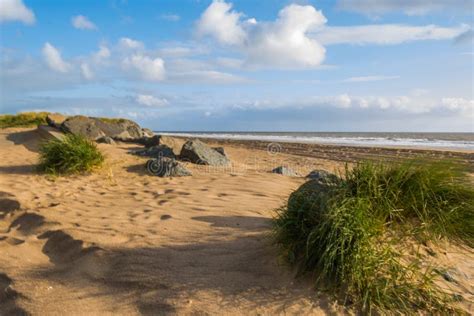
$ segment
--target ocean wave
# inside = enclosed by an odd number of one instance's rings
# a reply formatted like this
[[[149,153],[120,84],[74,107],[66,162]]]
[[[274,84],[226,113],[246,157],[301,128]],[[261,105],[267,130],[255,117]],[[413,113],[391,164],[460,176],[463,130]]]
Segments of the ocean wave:
[[[366,136],[323,136],[313,136],[291,135],[271,134],[267,133],[263,134],[239,133],[201,133],[179,132],[160,132],[161,135],[177,136],[201,138],[227,139],[264,141],[277,142],[285,142],[306,143],[338,145],[357,146],[397,147],[430,148],[447,149],[474,150],[474,141],[464,140],[448,140],[429,138],[390,137]]]

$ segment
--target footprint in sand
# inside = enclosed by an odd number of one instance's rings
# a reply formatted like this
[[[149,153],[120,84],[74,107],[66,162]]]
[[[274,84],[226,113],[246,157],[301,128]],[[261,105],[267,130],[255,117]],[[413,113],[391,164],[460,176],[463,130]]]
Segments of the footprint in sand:
[[[172,218],[172,216],[167,214],[163,215],[159,218],[162,220],[167,220]]]

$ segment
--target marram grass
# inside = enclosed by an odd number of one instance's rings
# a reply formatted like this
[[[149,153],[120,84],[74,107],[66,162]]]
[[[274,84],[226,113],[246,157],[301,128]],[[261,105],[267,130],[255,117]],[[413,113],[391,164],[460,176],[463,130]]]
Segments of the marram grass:
[[[474,187],[455,166],[449,163],[430,164],[421,162],[409,162],[394,164],[382,164],[363,162],[351,169],[347,168],[339,181],[328,184],[322,184],[310,180],[291,195],[286,206],[280,209],[274,223],[274,233],[283,255],[289,262],[297,266],[301,272],[310,272],[316,276],[318,284],[327,286],[336,294],[355,304],[364,313],[415,313],[420,312],[459,313],[452,305],[452,297],[444,293],[434,285],[435,270],[421,264],[420,260],[407,258],[405,249],[414,244],[430,240],[434,241],[444,238],[461,242],[470,247],[474,246]]]
[[[31,127],[36,126],[42,124],[46,124],[46,118],[49,113],[47,112],[23,112],[15,115],[6,114],[4,115],[0,115],[0,128],[21,127]]]
[[[63,139],[54,139],[42,144],[40,148],[40,162],[39,169],[50,174],[71,174],[91,171],[101,166],[104,161],[104,156],[93,142],[80,135],[67,134]]]

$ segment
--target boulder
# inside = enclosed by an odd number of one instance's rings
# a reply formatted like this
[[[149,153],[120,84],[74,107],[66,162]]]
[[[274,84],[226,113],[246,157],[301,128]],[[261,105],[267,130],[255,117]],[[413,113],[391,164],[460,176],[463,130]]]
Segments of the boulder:
[[[299,176],[295,171],[288,167],[282,166],[280,166],[272,170],[272,173],[280,174],[286,176],[295,177]]]
[[[146,166],[147,169],[150,174],[161,177],[170,177],[189,176],[193,174],[188,170],[180,163],[174,159],[166,157],[162,157],[160,158],[154,158],[147,161]]]
[[[144,135],[142,130],[140,126],[136,123],[130,120],[124,119],[110,119],[90,118],[95,120],[95,124],[105,135],[110,137],[117,141],[130,142],[138,142]]]
[[[136,155],[149,157],[156,158],[166,157],[170,158],[175,159],[176,157],[172,149],[169,147],[165,145],[159,145],[155,146],[134,151],[132,153]]]
[[[320,205],[322,199],[324,199],[331,186],[327,184],[320,182],[316,180],[309,180],[303,184],[295,191],[291,194],[288,200],[288,209],[297,210],[307,210],[311,209]]]
[[[73,116],[68,118],[61,124],[61,128],[64,132],[71,133],[77,135],[81,135],[91,140],[96,140],[104,136],[107,136],[97,124],[97,120],[84,116]]]
[[[68,118],[58,113],[51,113],[46,116],[46,122],[47,122],[49,126],[56,128],[60,128],[62,123]]]
[[[73,116],[66,119],[61,125],[61,129],[65,132],[81,135],[92,140],[96,140],[106,135],[116,141],[133,142],[140,142],[144,135],[140,126],[136,123],[130,120],[122,119],[108,119],[79,116]]]
[[[110,137],[108,136],[104,136],[99,138],[95,141],[98,143],[103,143],[107,144],[114,145],[116,144],[114,140]]]
[[[340,178],[334,174],[326,171],[324,170],[313,170],[305,177],[308,179],[317,181],[323,183],[334,183],[340,180]]]
[[[143,144],[146,148],[155,146],[160,145],[161,137],[160,135],[154,135],[152,137],[148,137],[146,136],[141,139],[140,143]]]
[[[180,159],[184,160],[198,164],[204,165],[219,166],[227,166],[230,162],[228,158],[207,145],[199,140],[188,140],[183,146],[180,153]]]

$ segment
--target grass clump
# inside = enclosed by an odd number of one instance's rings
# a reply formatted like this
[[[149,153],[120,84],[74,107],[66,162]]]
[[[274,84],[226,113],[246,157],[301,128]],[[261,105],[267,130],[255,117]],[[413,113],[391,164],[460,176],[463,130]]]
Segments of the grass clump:
[[[69,174],[92,171],[94,169],[102,165],[104,161],[104,157],[93,142],[80,135],[67,134],[63,139],[53,139],[41,145],[40,150],[40,170],[52,174]]]
[[[46,119],[48,112],[22,112],[24,113],[19,113],[15,115],[6,114],[4,115],[0,115],[0,128],[21,127],[29,127],[36,126],[42,124],[47,124]]]
[[[298,266],[301,272],[311,272],[316,274],[318,283],[327,285],[336,293],[343,294],[345,298],[359,306],[364,313],[380,312],[413,313],[419,311],[456,312],[450,303],[451,298],[434,285],[435,270],[423,265],[420,256],[407,256],[408,249],[414,249],[413,245],[424,241],[445,238],[462,242],[472,247],[474,239],[474,190],[460,171],[448,163],[428,164],[409,162],[388,165],[364,162],[351,169],[347,168],[340,179],[329,183],[309,181],[291,195],[286,206],[280,209],[274,223],[275,236],[285,258],[290,262]]]

